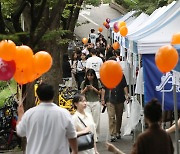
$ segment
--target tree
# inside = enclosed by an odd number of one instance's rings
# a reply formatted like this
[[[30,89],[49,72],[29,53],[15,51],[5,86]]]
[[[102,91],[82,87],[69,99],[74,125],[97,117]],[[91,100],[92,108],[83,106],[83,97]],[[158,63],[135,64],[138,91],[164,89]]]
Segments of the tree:
[[[116,2],[117,3],[121,5],[126,8],[126,9],[130,11],[131,10],[135,10],[139,11],[139,13],[143,12],[149,14],[149,15],[155,10],[158,8],[168,4],[172,2],[172,0],[115,0]]]

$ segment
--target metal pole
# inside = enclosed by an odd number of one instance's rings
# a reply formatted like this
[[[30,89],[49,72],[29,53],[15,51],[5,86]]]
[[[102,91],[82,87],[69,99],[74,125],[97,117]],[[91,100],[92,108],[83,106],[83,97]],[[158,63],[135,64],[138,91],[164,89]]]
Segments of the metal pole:
[[[173,94],[174,106],[174,110],[175,124],[175,139],[176,143],[175,141],[176,145],[176,151],[177,149],[176,154],[179,154],[179,141],[178,143],[179,137],[178,122],[178,115],[177,100],[176,90],[176,86],[174,83],[173,88]]]

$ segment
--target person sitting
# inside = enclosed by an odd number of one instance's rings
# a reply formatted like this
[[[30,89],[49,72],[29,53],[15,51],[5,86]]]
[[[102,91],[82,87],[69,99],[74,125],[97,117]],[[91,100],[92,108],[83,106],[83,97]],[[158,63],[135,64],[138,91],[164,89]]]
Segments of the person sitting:
[[[162,119],[162,110],[161,106],[157,100],[158,99],[153,99],[145,106],[144,111],[145,121],[146,121],[148,125],[148,129],[144,132],[139,135],[132,149],[131,154],[173,154],[174,152],[172,141],[169,135],[161,128],[160,123]],[[122,154],[122,152],[114,146],[111,144],[107,143],[107,147],[109,151],[113,152],[116,154]]]

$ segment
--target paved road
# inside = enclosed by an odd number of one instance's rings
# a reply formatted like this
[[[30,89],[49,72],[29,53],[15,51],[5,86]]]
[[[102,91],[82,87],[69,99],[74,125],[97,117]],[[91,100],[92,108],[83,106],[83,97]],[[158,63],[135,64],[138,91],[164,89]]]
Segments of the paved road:
[[[108,119],[107,112],[101,114],[101,126],[100,128],[101,132],[99,138],[99,142],[97,143],[97,147],[100,154],[110,154],[110,152],[108,152],[105,146],[105,144],[107,140],[108,134],[107,136],[108,132]],[[118,140],[116,140],[118,141],[113,143],[124,152],[127,154],[131,153],[130,152],[131,147],[133,142],[132,137],[133,136],[125,136],[127,137],[122,137],[122,139]],[[125,126],[127,119],[126,121],[127,117],[126,119],[126,113],[124,112],[123,118],[123,122],[122,127],[124,127],[124,124]],[[22,152],[7,152],[4,154],[22,154]],[[123,134],[123,130],[122,128],[122,132]]]
[[[100,130],[101,132],[99,138],[99,142],[97,143],[97,147],[100,154],[113,154],[109,152],[108,152],[105,146],[106,140],[107,142],[108,126],[108,121],[107,112],[101,114],[101,125]],[[119,140],[116,141],[118,142],[113,142],[114,146],[115,145],[125,153],[128,154],[130,154],[132,145],[133,145],[133,137],[131,136],[121,136],[123,137]],[[126,125],[127,119],[126,112],[124,112],[123,117],[122,129],[121,130],[123,135],[124,126]],[[7,152],[4,154],[22,154],[22,152]],[[175,148],[174,134],[171,134],[171,137],[173,141],[174,146]],[[175,153],[176,154],[176,150]]]
[[[78,22],[83,25],[80,26],[75,28],[75,34],[81,38],[86,37],[88,37],[91,28],[94,28],[96,31],[97,32],[99,27],[103,27],[103,31],[102,33],[107,39],[107,29],[103,26],[103,22],[108,18],[112,19],[120,17],[122,15],[117,11],[115,10],[110,7],[109,8],[109,4],[103,4],[99,7],[87,6],[91,9],[85,9],[81,11],[79,16],[78,21]],[[88,22],[87,24],[83,24],[81,23],[85,23]]]

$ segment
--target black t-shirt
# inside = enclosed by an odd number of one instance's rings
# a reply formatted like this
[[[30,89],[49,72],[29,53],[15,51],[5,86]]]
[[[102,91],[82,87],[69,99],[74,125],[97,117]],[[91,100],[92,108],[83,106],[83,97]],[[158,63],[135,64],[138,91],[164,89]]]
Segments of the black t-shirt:
[[[105,88],[105,102],[110,102],[114,104],[120,103],[124,103],[125,99],[124,88],[127,87],[127,83],[124,74],[123,77],[121,81],[116,88],[112,89],[111,91],[111,93],[109,89]],[[108,93],[110,92],[110,94]],[[109,98],[110,95],[110,99]]]

